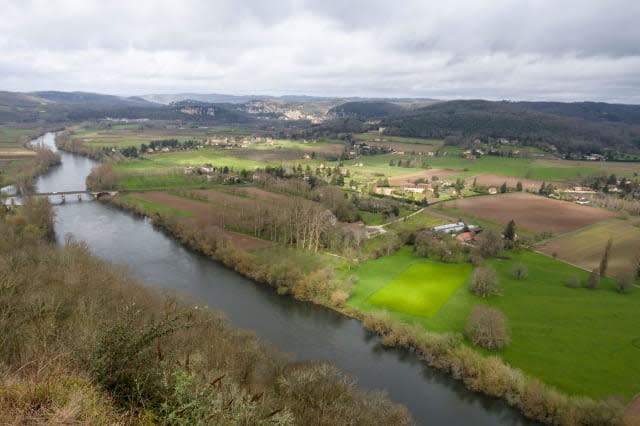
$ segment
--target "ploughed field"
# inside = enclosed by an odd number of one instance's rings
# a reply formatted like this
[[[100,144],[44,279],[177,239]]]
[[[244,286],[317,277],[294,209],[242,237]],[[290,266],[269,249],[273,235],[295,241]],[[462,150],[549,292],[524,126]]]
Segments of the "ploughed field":
[[[558,237],[540,244],[537,249],[546,254],[550,255],[554,254],[560,259],[588,270],[598,267],[608,240],[612,239],[612,246],[606,275],[614,277],[630,270],[640,251],[640,219],[634,218],[625,220],[614,218]]]
[[[473,216],[504,224],[513,219],[518,226],[538,232],[550,232],[556,234],[566,233],[598,222],[616,216],[613,212],[598,208],[584,206],[569,202],[556,200],[527,193],[509,193],[490,196],[475,197],[451,201],[445,204],[446,208],[458,211],[465,215]]]

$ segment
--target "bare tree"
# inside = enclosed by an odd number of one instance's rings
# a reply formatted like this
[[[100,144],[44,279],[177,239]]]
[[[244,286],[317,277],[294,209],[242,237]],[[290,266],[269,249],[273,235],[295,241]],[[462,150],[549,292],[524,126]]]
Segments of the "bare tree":
[[[465,330],[467,337],[475,344],[483,348],[490,350],[494,350],[502,348],[508,344],[509,340],[509,333],[505,316],[501,311],[495,308],[483,305],[474,306],[468,318]]]
[[[594,268],[588,278],[587,283],[587,287],[590,289],[594,290],[599,288],[600,284],[600,277],[599,270],[598,268]]]
[[[470,291],[477,296],[485,298],[498,293],[499,281],[495,269],[489,266],[481,267],[475,269],[472,276],[470,286]]]

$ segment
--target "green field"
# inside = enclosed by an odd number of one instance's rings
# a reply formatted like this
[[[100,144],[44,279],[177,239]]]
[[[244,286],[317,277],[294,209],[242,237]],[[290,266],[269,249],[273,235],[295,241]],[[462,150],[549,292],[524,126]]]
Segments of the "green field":
[[[240,158],[233,155],[232,150],[225,150],[213,148],[205,148],[200,150],[180,151],[149,155],[140,160],[134,160],[127,162],[118,164],[115,170],[123,172],[144,172],[156,170],[165,170],[173,168],[182,168],[188,166],[201,166],[205,164],[211,164],[215,166],[221,167],[225,166],[239,170],[244,169],[253,170],[258,167],[264,167],[270,163]],[[280,162],[270,164],[279,166]]]
[[[615,293],[612,280],[603,279],[600,290],[572,289],[565,287],[566,278],[575,274],[586,280],[587,272],[543,255],[527,251],[509,254],[510,260],[493,260],[489,263],[496,268],[501,282],[501,295],[485,300],[473,296],[465,285],[460,286],[431,318],[392,310],[393,306],[386,306],[392,316],[407,322],[420,324],[427,330],[439,332],[453,331],[462,332],[471,308],[478,303],[487,303],[502,310],[507,317],[511,333],[511,343],[498,353],[506,362],[570,394],[583,395],[599,398],[612,394],[619,395],[628,400],[640,391],[640,362],[640,349],[636,343],[640,337],[638,314],[640,310],[640,289],[635,289],[627,295]],[[359,278],[349,302],[350,306],[366,311],[381,310],[380,306],[370,303],[370,297],[395,282],[415,264],[424,264],[425,260],[414,257],[409,248],[405,248],[393,255],[366,262],[352,272]],[[522,262],[528,266],[528,279],[521,281],[513,279],[509,273],[515,262]],[[460,279],[464,279],[464,269],[460,269]]]
[[[174,216],[182,218],[192,217],[196,215],[189,211],[181,209],[174,208],[161,204],[135,197],[131,195],[123,195],[123,199],[132,205],[136,206],[142,210],[149,214],[158,213],[163,215]]]
[[[0,148],[22,148],[24,142],[25,142],[36,134],[38,132],[34,129],[15,128],[9,127],[0,127]]]
[[[400,276],[367,299],[368,304],[415,316],[433,317],[446,302],[465,281],[471,270],[471,266],[467,264],[460,265],[431,262],[414,264],[404,271]]]

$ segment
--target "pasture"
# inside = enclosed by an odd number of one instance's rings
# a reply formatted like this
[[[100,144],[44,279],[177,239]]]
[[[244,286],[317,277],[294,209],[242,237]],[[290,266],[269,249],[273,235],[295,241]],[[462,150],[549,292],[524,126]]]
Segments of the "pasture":
[[[211,132],[204,129],[182,129],[178,128],[168,129],[161,127],[146,127],[141,124],[130,124],[126,125],[112,125],[111,127],[99,128],[88,128],[76,130],[70,134],[70,138],[79,140],[85,145],[95,147],[116,147],[123,148],[132,146],[139,147],[142,143],[147,144],[153,140],[172,139],[176,139],[181,142],[188,140],[201,140],[211,136]]]
[[[558,258],[588,270],[598,267],[609,238],[611,238],[613,243],[608,264],[607,275],[614,277],[621,273],[628,272],[632,267],[631,263],[640,253],[640,220],[636,218],[624,220],[617,218],[612,219],[584,228],[572,233],[565,234],[551,240],[546,241],[536,248],[540,251],[549,255],[556,254]]]
[[[511,219],[515,220],[517,226],[536,232],[547,232],[558,234],[569,232],[615,216],[613,212],[598,208],[585,206],[522,192],[495,195],[481,196],[444,202],[443,206],[450,214],[478,218],[501,224],[507,224]]]
[[[472,295],[465,284],[457,288],[432,317],[411,313],[409,303],[403,311],[386,307],[392,316],[406,322],[423,326],[426,330],[438,332],[462,332],[469,312],[475,304],[484,303],[497,307],[506,315],[511,334],[511,343],[497,354],[510,364],[570,394],[583,395],[599,398],[614,394],[621,396],[627,401],[640,391],[640,363],[636,362],[640,354],[640,348],[635,343],[640,337],[637,325],[637,313],[640,308],[640,289],[633,289],[630,294],[620,294],[615,291],[612,279],[604,278],[598,291],[584,288],[572,289],[565,286],[567,277],[577,275],[584,283],[589,273],[565,263],[531,251],[508,252],[509,259],[493,259],[488,263],[496,269],[501,285],[500,295],[482,299]],[[370,298],[400,278],[414,266],[429,262],[414,256],[407,247],[392,255],[366,262],[352,271],[359,279],[347,304],[363,311],[382,310],[381,304],[372,304]],[[512,266],[520,261],[528,267],[528,279],[516,280],[511,275]]]

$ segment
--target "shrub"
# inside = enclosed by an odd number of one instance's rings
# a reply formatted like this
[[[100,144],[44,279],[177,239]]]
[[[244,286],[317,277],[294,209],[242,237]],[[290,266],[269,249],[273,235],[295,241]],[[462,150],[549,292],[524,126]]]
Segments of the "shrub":
[[[501,349],[509,343],[509,333],[507,328],[506,319],[503,313],[495,308],[483,305],[478,305],[473,308],[470,314],[465,328],[465,332],[468,338],[476,345],[489,350]]]
[[[588,278],[587,283],[587,288],[594,290],[599,288],[600,284],[600,279],[599,268],[594,268]]]
[[[616,278],[615,284],[616,290],[620,293],[626,293],[630,291],[633,285],[634,278],[632,272],[624,272],[619,274]]]
[[[511,273],[512,277],[518,280],[523,280],[527,278],[528,276],[528,269],[526,265],[520,262],[515,264],[514,265],[511,270]]]
[[[574,274],[567,278],[566,285],[567,287],[572,288],[579,288],[581,285],[580,279],[578,275]]]
[[[481,267],[475,269],[472,276],[470,286],[470,291],[477,296],[485,298],[498,293],[499,281],[495,269],[489,266]]]

